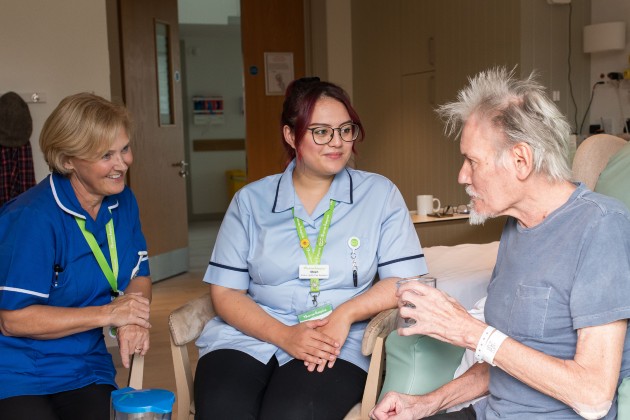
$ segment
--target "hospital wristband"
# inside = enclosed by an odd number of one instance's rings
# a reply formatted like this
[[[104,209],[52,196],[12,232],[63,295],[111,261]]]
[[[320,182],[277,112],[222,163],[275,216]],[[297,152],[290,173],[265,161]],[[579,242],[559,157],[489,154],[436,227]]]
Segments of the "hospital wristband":
[[[489,337],[481,351],[481,356],[483,360],[493,366],[497,366],[494,363],[494,358],[498,350],[502,344],[508,336],[500,331],[496,329]]]
[[[475,352],[475,359],[477,363],[481,363],[485,361],[482,356],[482,352],[485,347],[487,342],[491,335],[496,329],[491,326],[487,326],[483,332],[477,344]]]

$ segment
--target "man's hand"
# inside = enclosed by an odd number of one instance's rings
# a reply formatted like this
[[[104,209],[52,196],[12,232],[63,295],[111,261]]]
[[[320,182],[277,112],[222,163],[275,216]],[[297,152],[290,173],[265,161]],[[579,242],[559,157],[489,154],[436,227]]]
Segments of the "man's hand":
[[[442,341],[462,347],[474,348],[486,325],[482,322],[472,317],[462,305],[446,293],[435,288],[416,282],[403,284],[397,292],[400,317],[415,319],[415,324],[409,327],[397,329],[400,336],[416,335],[427,335]],[[406,302],[411,304],[415,307],[405,306]]]
[[[397,393],[398,392],[388,392],[381,401],[370,412],[370,418],[381,420],[389,419],[394,420],[411,420],[420,419],[434,414],[438,411],[439,406],[435,400],[430,398],[429,395],[421,395],[415,396]]]

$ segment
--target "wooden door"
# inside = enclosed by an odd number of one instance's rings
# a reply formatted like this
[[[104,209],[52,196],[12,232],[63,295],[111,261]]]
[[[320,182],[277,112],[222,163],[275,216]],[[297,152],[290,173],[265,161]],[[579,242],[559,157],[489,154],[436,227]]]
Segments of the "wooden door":
[[[185,178],[181,176],[184,158],[183,117],[181,95],[177,0],[118,0],[123,96],[134,122],[132,145],[134,153],[134,163],[129,172],[129,182],[138,200],[143,231],[147,239],[152,278],[156,281],[188,270],[188,241],[186,191]]]
[[[284,96],[280,95],[267,95],[265,85],[264,52],[292,52],[295,78],[299,78],[305,76],[305,39],[304,8],[303,1],[291,0],[241,0],[241,31],[244,69],[246,114],[246,142],[247,176],[248,183],[268,175],[280,172],[284,169],[285,157],[279,124]]]

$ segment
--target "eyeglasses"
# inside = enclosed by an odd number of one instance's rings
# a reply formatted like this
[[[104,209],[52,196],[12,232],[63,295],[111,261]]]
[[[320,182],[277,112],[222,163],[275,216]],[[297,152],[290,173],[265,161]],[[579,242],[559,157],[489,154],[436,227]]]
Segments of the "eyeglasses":
[[[359,132],[359,126],[354,123],[348,123],[336,128],[328,127],[320,126],[322,127],[307,128],[307,130],[311,131],[314,142],[319,145],[325,145],[331,142],[334,136],[335,129],[337,130],[342,140],[346,142],[354,142],[358,138]]]

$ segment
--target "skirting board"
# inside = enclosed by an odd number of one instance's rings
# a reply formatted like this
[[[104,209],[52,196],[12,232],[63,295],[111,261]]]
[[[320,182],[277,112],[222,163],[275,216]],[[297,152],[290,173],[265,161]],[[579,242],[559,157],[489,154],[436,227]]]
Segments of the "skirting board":
[[[188,247],[185,247],[169,252],[149,257],[149,261],[152,283],[189,271],[189,251]]]

